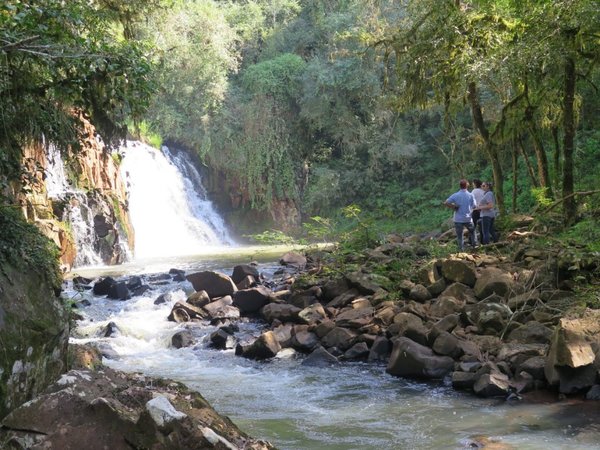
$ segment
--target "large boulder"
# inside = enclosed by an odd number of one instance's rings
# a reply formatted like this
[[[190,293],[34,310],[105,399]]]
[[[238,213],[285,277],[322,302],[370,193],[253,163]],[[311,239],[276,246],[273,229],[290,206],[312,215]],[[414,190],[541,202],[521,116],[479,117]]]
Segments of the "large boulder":
[[[256,313],[269,302],[272,294],[271,290],[264,286],[257,286],[257,287],[241,290],[239,290],[233,294],[233,304],[239,308],[242,314],[251,314]]]
[[[570,393],[590,387],[594,384],[597,370],[593,365],[596,359],[592,344],[586,336],[599,336],[600,326],[598,314],[590,312],[587,316],[580,319],[571,319],[565,318],[561,319],[553,334],[545,368],[546,377],[549,384],[559,386],[559,390],[564,393]]]
[[[248,276],[252,277],[256,280],[258,280],[260,276],[258,270],[255,265],[245,264],[241,265],[234,266],[233,272],[231,278],[236,285],[242,281]]]
[[[392,375],[416,378],[442,378],[452,370],[454,365],[454,360],[446,356],[438,356],[429,348],[419,344],[411,339],[404,337],[393,338],[393,348],[386,371]]]
[[[210,298],[222,297],[227,295],[231,295],[237,291],[237,287],[230,277],[221,273],[210,271],[201,271],[203,272],[198,272],[187,275],[186,279],[190,282],[196,291],[206,291]]]
[[[184,385],[167,380],[152,379],[137,375],[128,375],[105,368],[100,373],[86,370],[68,372],[41,395],[10,414],[4,419],[0,433],[0,442],[8,444],[8,448],[96,449],[129,450],[133,448],[247,448],[256,450],[273,448],[270,444],[250,438],[242,432],[228,419],[217,414],[200,394],[187,389]]]
[[[486,298],[493,294],[506,298],[510,296],[514,291],[515,285],[513,275],[495,267],[489,267],[482,270],[479,277],[476,282],[474,288],[475,295],[480,299]]]
[[[276,303],[270,303],[261,308],[261,314],[267,322],[271,323],[275,320],[279,320],[281,322],[296,322],[298,319],[298,315],[301,309],[293,305],[288,304]]]
[[[54,280],[39,267],[25,267],[25,260],[22,267],[18,268],[0,260],[0,348],[0,418],[4,417],[8,412],[27,401],[40,392],[63,373],[66,369],[67,346],[69,337],[69,316],[64,302],[59,298],[60,280]]]
[[[441,271],[444,278],[451,282],[457,282],[472,287],[476,284],[476,274],[474,264],[468,261],[457,259],[445,259],[441,265]]]
[[[239,345],[236,349],[236,354],[240,355],[246,358],[260,360],[271,358],[277,355],[277,353],[281,350],[281,346],[274,332],[272,331],[267,331],[248,346],[243,346]]]

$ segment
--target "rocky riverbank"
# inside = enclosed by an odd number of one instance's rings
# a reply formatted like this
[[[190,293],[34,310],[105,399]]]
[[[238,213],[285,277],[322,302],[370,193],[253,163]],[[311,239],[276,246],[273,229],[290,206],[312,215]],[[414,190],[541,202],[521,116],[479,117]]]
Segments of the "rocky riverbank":
[[[539,249],[525,242],[511,244],[509,253],[493,246],[474,254],[458,254],[432,259],[420,241],[400,239],[364,253],[348,271],[325,277],[314,275],[322,269],[321,255],[287,254],[280,262],[285,267],[274,280],[264,280],[253,265],[237,266],[230,276],[213,272],[200,272],[186,275],[196,292],[174,306],[169,319],[180,322],[209,321],[223,326],[211,336],[212,345],[218,348],[234,348],[239,356],[256,359],[270,358],[286,347],[306,356],[304,364],[335,364],[349,360],[385,362],[390,375],[424,379],[449,379],[456,389],[470,391],[480,396],[518,399],[530,392],[544,390],[562,395],[582,395],[589,399],[599,399],[600,311],[584,307],[572,288],[583,280],[591,281],[598,268],[597,258],[567,249]],[[241,316],[265,322],[264,332],[253,341],[238,341],[235,323]],[[410,259],[420,267],[409,274],[391,270],[384,276],[372,270],[383,265],[392,268],[399,258]],[[191,333],[183,331],[174,336],[173,345],[194,345]]]
[[[274,448],[271,444],[251,438],[239,430],[229,419],[218,414],[199,393],[189,389],[180,383],[133,374],[127,374],[102,367],[100,353],[92,348],[83,346],[71,346],[70,353],[72,368],[51,385],[40,395],[13,411],[3,420],[0,432],[0,449],[97,449],[128,450],[133,449],[242,449],[265,450]]]

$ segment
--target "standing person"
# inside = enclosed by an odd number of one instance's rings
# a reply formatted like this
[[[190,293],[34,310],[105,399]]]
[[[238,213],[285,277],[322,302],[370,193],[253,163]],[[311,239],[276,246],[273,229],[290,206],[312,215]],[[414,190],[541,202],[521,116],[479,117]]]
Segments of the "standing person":
[[[479,205],[482,223],[482,244],[488,244],[491,238],[493,242],[498,242],[498,236],[495,230],[494,224],[497,213],[495,206],[496,203],[495,196],[492,190],[492,183],[488,182],[482,183],[482,188],[484,191],[484,195]]]
[[[475,248],[477,243],[474,226],[472,219],[472,212],[476,206],[475,200],[472,194],[467,190],[468,186],[468,181],[464,179],[459,181],[460,190],[451,195],[442,205],[454,210],[453,220],[457,237],[458,248],[460,252],[464,251],[463,234],[463,229],[466,227],[469,233],[469,241],[472,248]]]
[[[478,208],[481,201],[484,195],[485,191],[481,188],[482,184],[482,181],[478,179],[474,179],[473,183],[475,187],[471,192],[475,199],[477,207],[472,213],[472,217],[474,225],[476,232],[479,231],[480,240],[482,240],[483,233],[482,230],[482,225],[480,219],[480,211]]]

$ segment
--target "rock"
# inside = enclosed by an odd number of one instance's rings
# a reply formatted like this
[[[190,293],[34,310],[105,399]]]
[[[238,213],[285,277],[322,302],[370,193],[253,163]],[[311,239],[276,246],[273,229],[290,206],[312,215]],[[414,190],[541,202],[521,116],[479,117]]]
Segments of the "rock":
[[[374,308],[370,307],[365,308],[355,309],[350,309],[342,312],[335,317],[335,321],[336,325],[340,327],[353,328],[360,328],[372,322],[374,312]]]
[[[231,278],[236,285],[246,278],[246,277],[251,276],[255,280],[259,279],[260,276],[258,270],[255,265],[247,264],[240,265],[236,265],[233,270]]]
[[[364,297],[360,297],[351,301],[350,306],[355,309],[359,309],[371,307],[371,303],[368,298]]]
[[[440,317],[440,318],[460,312],[463,310],[465,303],[464,301],[459,300],[454,297],[440,296],[439,298],[433,301],[430,310],[430,314],[434,317]]]
[[[202,308],[207,312],[211,319],[236,319],[240,318],[240,312],[238,308],[233,306],[233,300],[230,296],[226,296],[207,304]]]
[[[187,415],[176,410],[166,397],[159,395],[146,403],[145,407],[156,424],[160,429],[164,428],[172,422],[180,420],[188,416]]]
[[[506,397],[510,392],[509,378],[505,375],[500,373],[488,373],[480,376],[473,387],[474,392],[478,395],[484,397]]]
[[[342,308],[348,305],[355,299],[360,296],[360,294],[357,289],[350,289],[334,298],[328,303],[325,305],[328,307]]]
[[[303,323],[310,324],[323,321],[325,319],[327,319],[327,314],[323,306],[319,303],[315,303],[305,308],[298,313],[298,317]]]
[[[476,303],[476,299],[475,294],[472,288],[464,284],[460,283],[453,283],[446,288],[439,297],[453,297],[462,302],[471,303]]]
[[[319,346],[306,358],[302,361],[301,365],[305,366],[318,367],[326,367],[339,364],[339,360],[335,356],[330,353],[323,347]]]
[[[171,340],[172,347],[179,348],[189,347],[195,344],[195,340],[192,333],[188,330],[182,330],[174,334]]]
[[[441,273],[445,279],[451,282],[457,282],[472,287],[476,284],[476,275],[474,265],[468,261],[456,259],[447,259],[441,262]]]
[[[451,378],[453,388],[459,390],[468,390],[473,389],[474,386],[479,377],[475,372],[454,371]]]
[[[176,302],[172,309],[171,313],[168,317],[168,320],[173,321],[179,322],[188,320],[177,320],[177,317],[186,317],[181,312],[181,310],[185,311],[189,319],[203,319],[206,315],[203,310],[187,303],[183,302]],[[175,312],[177,309],[179,312]]]
[[[238,346],[236,349],[236,354],[241,353],[241,356],[246,358],[259,360],[271,358],[277,355],[277,353],[281,350],[281,346],[278,341],[275,334],[271,331],[268,331],[264,333],[250,345],[244,347]],[[237,350],[241,347],[241,351]]]
[[[271,323],[275,320],[278,320],[282,322],[296,322],[298,319],[298,315],[301,309],[295,306],[288,304],[271,303],[264,306],[261,310],[261,314],[267,322]]]
[[[435,340],[432,348],[434,352],[440,355],[449,356],[454,359],[458,359],[464,353],[458,342],[459,341],[457,337],[445,331],[442,331]]]
[[[440,295],[447,288],[447,284],[444,278],[440,278],[440,279],[431,284],[427,285],[427,289],[431,295],[432,297],[436,297]]]
[[[510,332],[507,338],[508,341],[513,341],[527,343],[532,343],[549,344],[553,333],[551,329],[540,323],[535,321],[531,321],[522,325]]]
[[[227,327],[221,327],[216,331],[210,334],[210,345],[215,348],[223,350],[228,349],[234,348],[236,345],[236,340],[234,336],[230,333]]]
[[[331,320],[324,320],[324,321],[317,325],[314,329],[315,334],[320,338],[322,338],[335,328],[336,326],[335,322]]]
[[[541,301],[540,298],[540,294],[539,290],[535,289],[518,295],[513,296],[508,299],[508,305],[512,310],[516,310],[522,308],[526,306],[535,306],[537,302]]]
[[[382,336],[377,336],[370,350],[368,357],[368,361],[372,362],[375,361],[387,361],[391,352],[392,346],[390,342],[386,337]]]
[[[430,291],[424,286],[420,284],[416,284],[410,291],[409,294],[409,298],[422,303],[432,298]]]
[[[244,290],[239,290],[233,294],[233,305],[237,306],[242,314],[249,314],[256,313],[270,301],[271,294],[271,290],[263,286],[257,286],[257,287]]]
[[[389,284],[390,280],[383,276],[372,273],[354,272],[347,275],[346,276],[347,281],[359,291],[362,295],[372,295],[384,286]]]
[[[292,334],[293,328],[292,324],[284,324],[276,327],[272,330],[276,338],[282,347],[283,348],[290,347],[292,340]]]
[[[489,267],[482,270],[478,279],[474,287],[474,291],[477,298],[482,299],[486,298],[493,294],[499,295],[500,297],[507,298],[514,290],[514,280],[512,274],[503,271],[495,267]]]
[[[545,356],[535,356],[527,359],[519,365],[517,367],[515,371],[517,373],[525,372],[529,374],[533,379],[538,380],[545,380]]]
[[[319,340],[318,336],[314,333],[306,330],[295,332],[292,335],[290,342],[290,346],[299,351],[305,353],[310,353],[313,349],[319,345]]]
[[[111,277],[106,277],[95,283],[92,290],[93,294],[97,296],[101,296],[108,295],[110,287],[117,282]]]
[[[279,262],[285,266],[291,266],[297,268],[302,269],[306,266],[307,262],[307,258],[299,253],[293,252],[288,252],[282,256]]]
[[[381,324],[386,325],[390,325],[393,321],[394,317],[399,313],[398,308],[394,305],[385,306],[381,307],[375,312],[374,317],[374,321]]]
[[[207,292],[203,290],[201,290],[191,294],[186,301],[190,304],[198,308],[202,308],[208,304],[211,300]]]
[[[345,293],[350,290],[350,286],[347,280],[343,278],[328,280],[322,287],[322,298],[324,302],[328,302],[339,296],[343,295]],[[357,296],[359,294],[356,292]]]
[[[273,448],[270,444],[251,439],[234,426],[229,419],[219,416],[198,393],[188,389],[179,383],[120,373],[108,368],[103,368],[102,372],[80,371],[69,371],[39,397],[15,410],[5,418],[0,433],[0,442],[28,442],[26,448],[69,449],[98,449],[127,450],[135,448],[226,448],[220,443],[212,445],[206,437],[218,434],[236,448],[269,449]]]
[[[132,297],[131,293],[128,288],[127,284],[124,282],[115,282],[109,287],[108,292],[108,298],[113,299],[122,300],[126,300]]]
[[[187,275],[186,279],[191,282],[195,290],[198,291],[205,290],[210,298],[216,298],[231,295],[238,290],[231,278],[226,275],[217,272],[209,271],[204,271]]]
[[[301,309],[306,307],[319,301],[318,296],[320,293],[320,289],[316,288],[314,289],[310,289],[303,291],[292,293],[287,302]]]
[[[596,384],[597,385],[592,386],[586,394],[585,398],[587,399],[585,400],[592,400],[596,401],[600,400],[600,385]]]
[[[392,375],[420,378],[442,378],[451,371],[454,365],[454,360],[446,356],[438,356],[434,354],[432,350],[405,337],[393,338],[393,348],[386,371]]]
[[[343,354],[343,359],[348,360],[357,360],[366,359],[369,355],[369,348],[365,342],[359,342],[355,344]]]
[[[357,336],[357,334],[348,329],[336,326],[324,336],[321,340],[322,345],[326,348],[336,347],[344,351],[352,346]]]
[[[143,284],[142,282],[142,278],[138,276],[130,276],[126,283],[127,288],[131,291],[133,291],[140,288]]]
[[[572,368],[568,366],[560,366],[556,367],[556,372],[558,373],[559,383],[559,392],[565,394],[574,394],[586,391],[588,390],[597,382],[598,372],[597,368],[592,364],[585,366],[581,366],[577,368]]]
[[[248,275],[236,284],[238,290],[243,290],[258,286],[255,278],[249,275]]]
[[[119,328],[116,324],[116,323],[112,321],[107,324],[107,325],[102,332],[102,336],[105,337],[115,337],[120,336],[121,332]]]

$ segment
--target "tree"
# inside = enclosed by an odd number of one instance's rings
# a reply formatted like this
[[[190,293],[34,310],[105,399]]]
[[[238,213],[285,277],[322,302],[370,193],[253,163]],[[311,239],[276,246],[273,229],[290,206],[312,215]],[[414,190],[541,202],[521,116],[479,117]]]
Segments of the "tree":
[[[0,122],[0,172],[11,178],[19,175],[21,148],[29,142],[47,140],[64,149],[67,145],[77,146],[80,123],[77,110],[87,115],[108,145],[125,136],[126,120],[132,117],[139,117],[145,111],[153,86],[150,76],[151,66],[146,53],[147,48],[140,42],[123,39],[115,30],[113,14],[94,1],[76,0],[65,2],[54,0],[43,0],[32,2],[9,0],[0,5]]]

